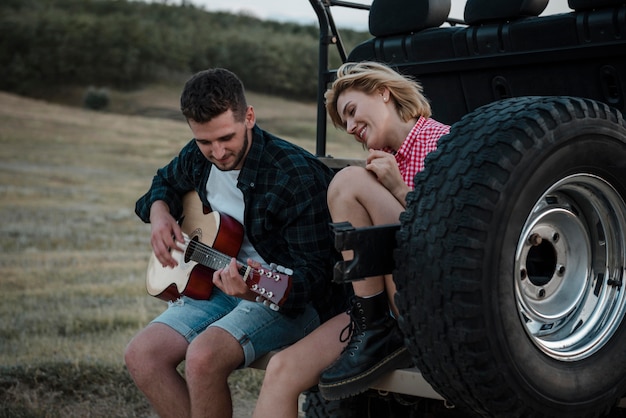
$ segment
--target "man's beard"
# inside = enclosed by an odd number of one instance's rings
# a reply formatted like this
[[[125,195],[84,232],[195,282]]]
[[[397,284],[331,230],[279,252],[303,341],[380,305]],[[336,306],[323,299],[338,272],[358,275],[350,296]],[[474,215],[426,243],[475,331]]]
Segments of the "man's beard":
[[[249,145],[250,141],[249,134],[249,130],[246,129],[245,132],[243,146],[239,152],[235,155],[235,159],[233,163],[228,166],[221,166],[215,163],[214,162],[215,167],[222,171],[229,171],[233,170],[240,165],[246,155]]]

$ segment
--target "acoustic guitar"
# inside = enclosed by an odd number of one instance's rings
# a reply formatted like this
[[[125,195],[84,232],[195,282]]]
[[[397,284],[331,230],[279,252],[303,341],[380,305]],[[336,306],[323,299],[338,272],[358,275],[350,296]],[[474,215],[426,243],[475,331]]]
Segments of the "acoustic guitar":
[[[212,276],[215,271],[229,265],[231,258],[237,256],[243,239],[243,226],[230,216],[216,211],[211,211],[203,205],[196,191],[185,194],[183,201],[183,214],[180,224],[185,240],[184,244],[179,243],[179,248],[172,249],[172,255],[179,264],[175,268],[163,267],[153,252],[149,260],[146,277],[146,286],[149,294],[165,301],[173,301],[183,295],[196,299],[209,299],[213,287]],[[257,301],[262,302],[276,310],[284,303],[291,288],[291,270],[273,264],[268,268],[256,269],[238,261],[239,272],[250,289],[257,294]]]

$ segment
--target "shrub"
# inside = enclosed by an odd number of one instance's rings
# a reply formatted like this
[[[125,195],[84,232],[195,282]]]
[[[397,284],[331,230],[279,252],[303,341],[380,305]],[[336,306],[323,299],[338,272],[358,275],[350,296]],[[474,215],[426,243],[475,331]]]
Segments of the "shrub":
[[[90,86],[84,96],[83,104],[85,108],[96,110],[100,110],[105,109],[109,105],[110,99],[110,95],[108,89],[104,88],[97,88]]]

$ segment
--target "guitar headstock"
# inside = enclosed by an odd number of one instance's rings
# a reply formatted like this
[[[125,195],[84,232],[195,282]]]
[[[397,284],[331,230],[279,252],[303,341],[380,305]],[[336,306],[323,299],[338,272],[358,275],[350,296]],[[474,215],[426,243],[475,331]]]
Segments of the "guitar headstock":
[[[291,288],[291,275],[294,273],[290,270],[273,264],[270,268],[251,269],[246,280],[248,287],[258,295],[257,301],[264,303],[274,310],[278,310],[285,301]]]

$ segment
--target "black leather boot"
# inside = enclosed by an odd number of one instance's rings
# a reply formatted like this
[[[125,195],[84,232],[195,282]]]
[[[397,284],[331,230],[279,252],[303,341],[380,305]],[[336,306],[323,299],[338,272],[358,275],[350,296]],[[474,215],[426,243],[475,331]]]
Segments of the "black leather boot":
[[[404,345],[403,337],[395,319],[391,317],[386,294],[383,293],[370,298],[354,297],[349,311],[351,322],[348,327],[351,334],[349,342],[338,359],[322,373],[318,386],[323,397],[329,400],[343,399],[366,391],[372,383],[384,374],[395,369],[409,366],[411,362],[409,353]]]

